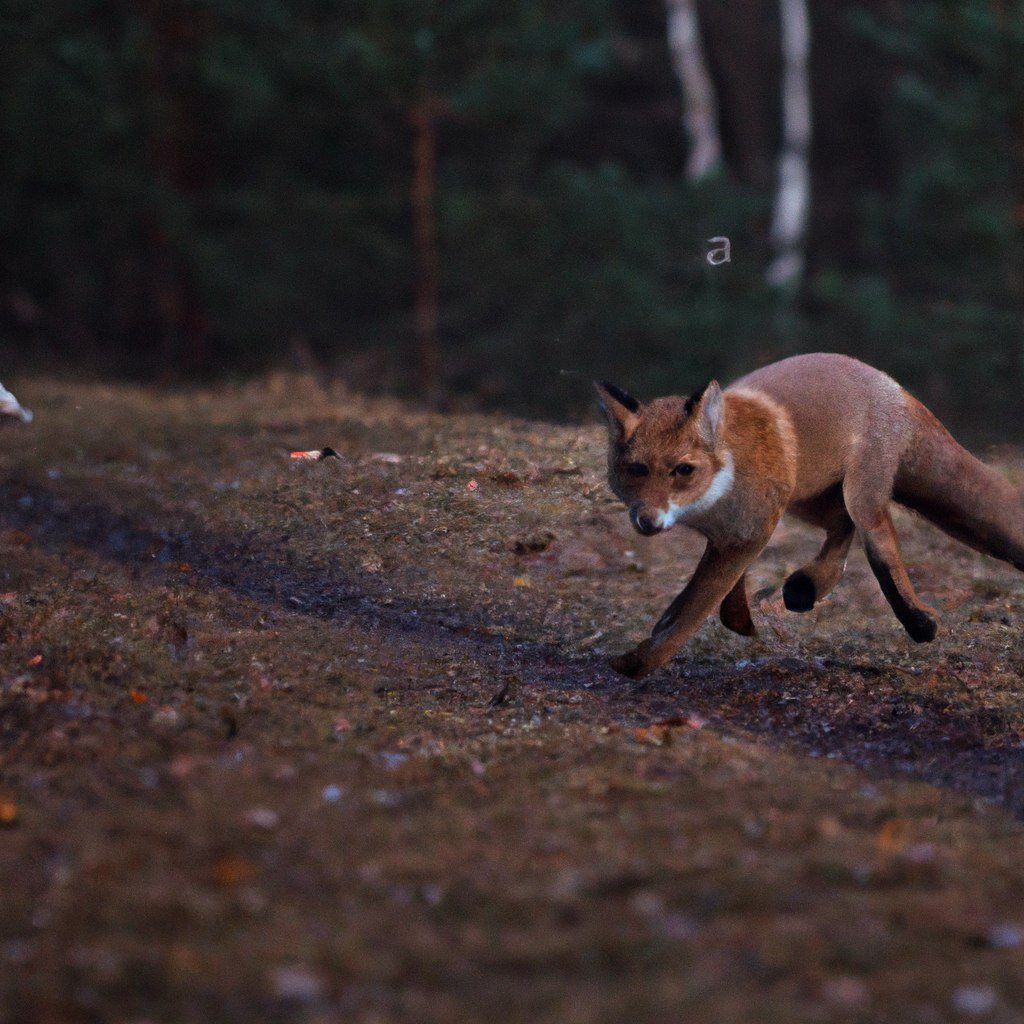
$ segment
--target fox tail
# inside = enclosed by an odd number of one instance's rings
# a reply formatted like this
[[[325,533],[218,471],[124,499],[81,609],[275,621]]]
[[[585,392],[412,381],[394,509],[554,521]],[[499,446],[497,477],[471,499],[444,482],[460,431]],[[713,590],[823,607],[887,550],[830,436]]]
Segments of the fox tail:
[[[918,512],[949,535],[975,549],[1011,564],[1024,572],[1024,494],[997,470],[981,462],[959,445],[932,414],[921,404],[912,399],[911,413],[915,422],[915,439],[903,461],[895,482],[894,499],[900,503]]]

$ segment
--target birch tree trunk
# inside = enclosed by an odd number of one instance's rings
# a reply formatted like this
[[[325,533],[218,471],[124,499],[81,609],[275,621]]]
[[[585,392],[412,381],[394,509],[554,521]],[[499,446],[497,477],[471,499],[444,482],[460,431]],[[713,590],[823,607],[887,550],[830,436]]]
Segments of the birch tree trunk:
[[[718,106],[713,83],[706,65],[694,0],[666,0],[668,41],[675,71],[680,81],[683,107],[683,127],[691,147],[685,169],[686,178],[692,181],[701,179],[713,171],[721,161],[722,150],[718,127]]]
[[[807,0],[780,0],[780,20],[782,51],[782,143],[778,166],[778,181],[770,236],[774,257],[766,273],[767,284],[778,287],[798,282],[803,275],[805,264],[804,244],[810,205],[810,178],[809,155],[812,127],[809,69],[810,30]]]

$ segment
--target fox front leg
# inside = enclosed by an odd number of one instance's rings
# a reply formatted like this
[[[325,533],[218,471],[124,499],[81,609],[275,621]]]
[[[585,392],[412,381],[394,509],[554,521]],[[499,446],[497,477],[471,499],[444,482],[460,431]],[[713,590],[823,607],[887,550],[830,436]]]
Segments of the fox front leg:
[[[666,610],[654,628],[651,637],[639,644],[635,649],[613,659],[610,663],[614,670],[630,678],[641,678],[663,665],[681,648],[707,618],[721,607],[745,574],[747,568],[763,548],[766,540],[753,545],[721,550],[709,543],[689,583]]]

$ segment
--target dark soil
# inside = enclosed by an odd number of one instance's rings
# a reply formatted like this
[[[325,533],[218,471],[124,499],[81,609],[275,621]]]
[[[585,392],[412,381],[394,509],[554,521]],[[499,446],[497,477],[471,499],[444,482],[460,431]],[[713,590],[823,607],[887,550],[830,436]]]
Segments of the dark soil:
[[[944,623],[934,644],[913,645],[890,613],[859,551],[835,594],[807,616],[784,611],[779,585],[819,544],[812,532],[787,523],[753,572],[760,640],[742,640],[710,621],[672,665],[637,685],[612,674],[605,660],[643,637],[696,561],[700,540],[680,530],[648,541],[634,534],[603,482],[603,431],[495,419],[423,416],[282,375],[229,391],[175,393],[16,381],[37,421],[0,432],[0,1019],[11,1024],[333,1022],[915,1022],[1024,1020],[1024,700],[1022,696],[1024,578],[902,514],[897,521],[912,578]],[[287,452],[327,445],[341,458],[302,463]],[[1011,451],[996,461],[1022,482],[1024,459]]]

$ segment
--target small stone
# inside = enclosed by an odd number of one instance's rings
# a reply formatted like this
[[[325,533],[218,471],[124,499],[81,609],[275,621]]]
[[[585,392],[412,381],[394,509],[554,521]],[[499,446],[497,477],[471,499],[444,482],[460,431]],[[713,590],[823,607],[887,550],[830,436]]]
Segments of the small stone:
[[[1024,934],[1018,926],[1005,922],[992,925],[987,934],[988,943],[994,948],[1001,949],[1013,948],[1019,946],[1024,939]]]
[[[665,939],[678,940],[686,940],[691,939],[698,935],[702,929],[700,923],[684,914],[672,913],[667,913],[660,920],[660,929]]]
[[[303,965],[289,965],[276,968],[271,973],[271,981],[274,993],[280,999],[296,1002],[306,1003],[317,1002],[326,996],[326,985],[322,977]]]
[[[936,848],[935,844],[927,842],[909,844],[902,852],[902,858],[909,863],[922,864],[930,863],[935,860],[936,854]]]
[[[322,792],[322,797],[325,802],[330,803],[336,803],[341,800],[343,793],[342,788],[335,784],[330,784],[325,786]]]
[[[196,765],[194,758],[187,754],[178,754],[173,757],[170,763],[169,772],[172,777],[178,780],[186,778],[194,769]]]
[[[650,918],[657,917],[664,913],[664,902],[657,893],[650,890],[640,890],[633,895],[630,901],[632,909],[640,916]]]
[[[870,997],[868,989],[864,982],[856,978],[848,976],[838,976],[825,982],[822,987],[822,996],[825,1001],[835,1006],[851,1009],[861,1009],[867,1006],[870,1001]]]
[[[262,807],[257,807],[249,810],[245,816],[245,822],[252,826],[267,830],[272,830],[278,827],[280,823],[280,819],[278,814],[270,808]]]
[[[962,986],[956,989],[953,996],[953,1006],[959,1012],[975,1016],[979,1016],[989,1013],[994,1008],[996,1001],[996,996],[994,991],[991,987],[983,985],[975,986]]]
[[[3,947],[3,956],[8,962],[19,965],[24,965],[30,962],[33,958],[35,950],[34,944],[28,940],[12,940]]]
[[[151,716],[151,723],[156,726],[176,726],[179,722],[180,716],[176,709],[169,705],[163,705]]]

